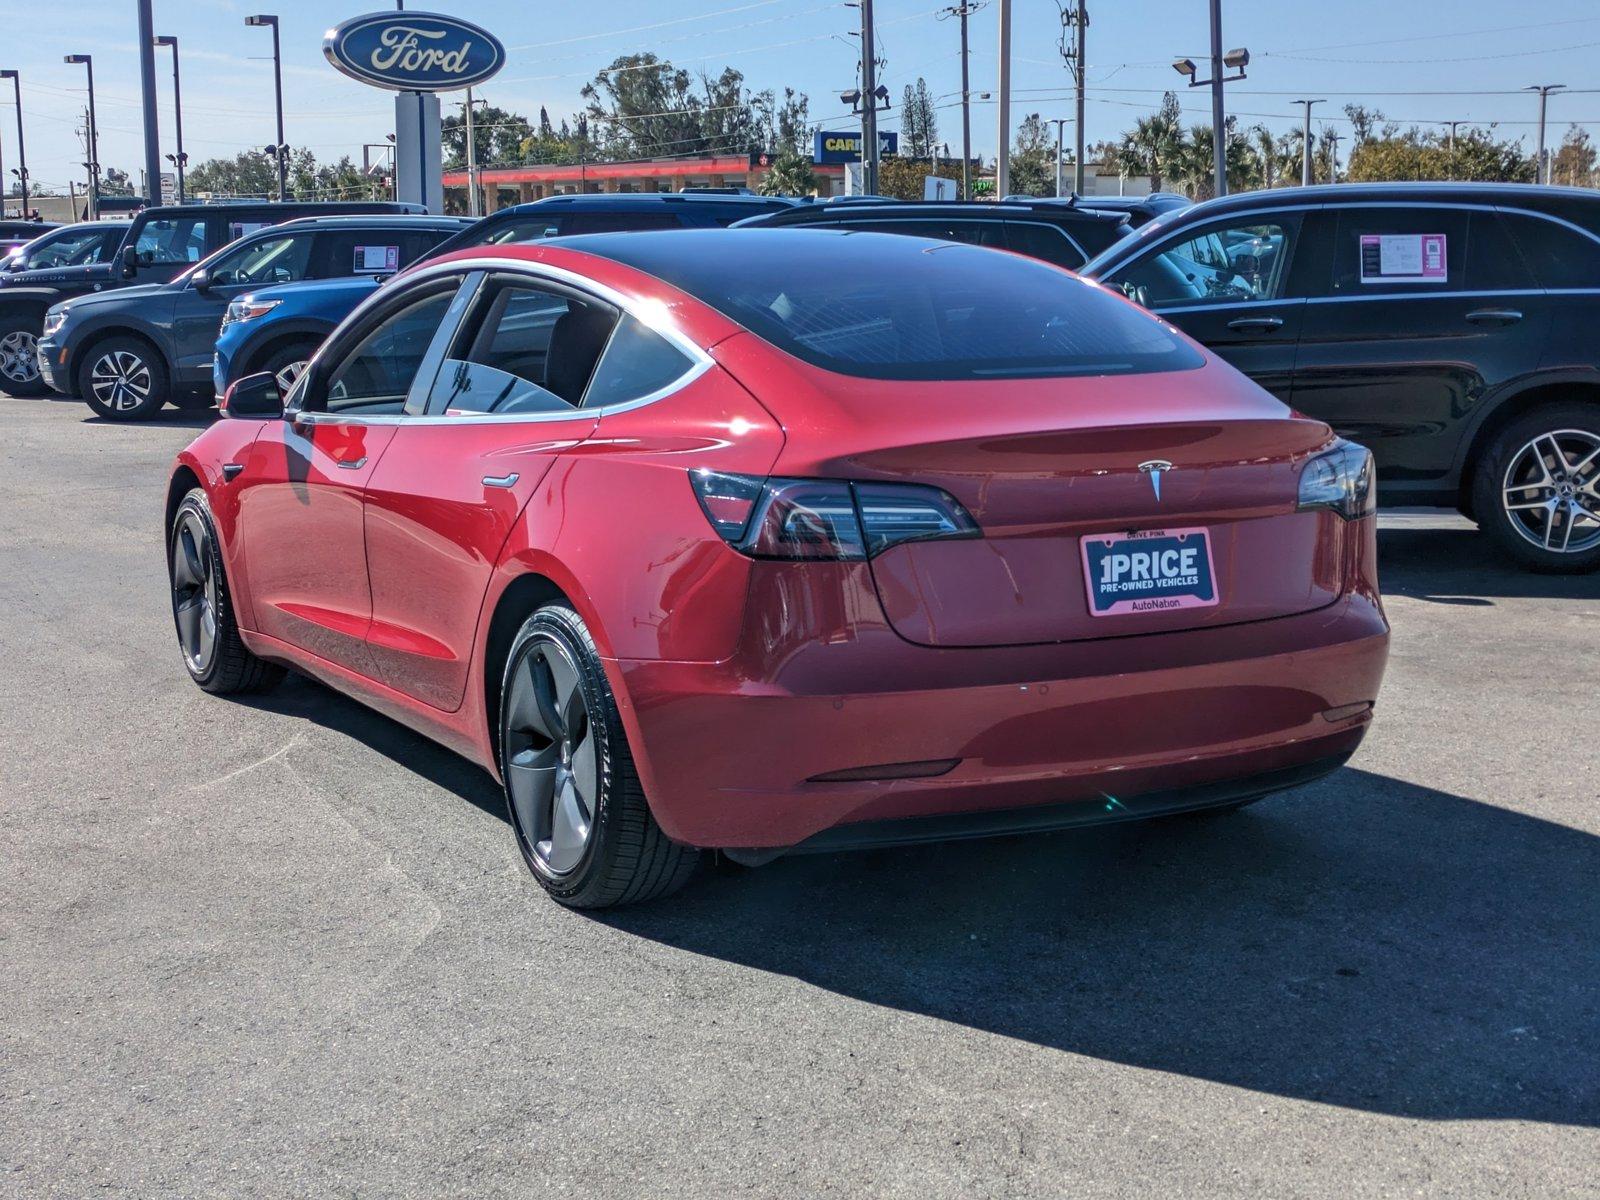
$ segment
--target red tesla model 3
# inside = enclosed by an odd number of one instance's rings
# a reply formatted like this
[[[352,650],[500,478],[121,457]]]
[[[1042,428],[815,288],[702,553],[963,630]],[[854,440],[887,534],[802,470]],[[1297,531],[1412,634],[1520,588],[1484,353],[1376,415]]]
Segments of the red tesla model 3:
[[[263,688],[290,666],[354,696],[497,774],[523,857],[537,880],[562,903],[597,907],[655,897],[682,885],[708,847],[749,863],[783,852],[1039,830],[1243,804],[1334,771],[1362,740],[1384,670],[1388,632],[1376,582],[1370,455],[1289,409],[1153,316],[1058,269],[1008,253],[899,236],[798,229],[625,233],[465,251],[402,276],[349,317],[283,399],[268,375],[241,380],[224,400],[224,416],[178,456],[166,503],[172,602],[183,659],[197,684],[215,693]]]

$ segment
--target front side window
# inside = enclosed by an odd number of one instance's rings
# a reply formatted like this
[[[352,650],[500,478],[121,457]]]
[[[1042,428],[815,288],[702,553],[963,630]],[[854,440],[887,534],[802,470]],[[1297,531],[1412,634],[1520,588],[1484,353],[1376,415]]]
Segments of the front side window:
[[[1106,280],[1146,307],[1160,308],[1279,299],[1283,296],[1292,244],[1289,227],[1279,222],[1258,220],[1212,228],[1169,242]]]
[[[211,281],[218,285],[261,285],[296,282],[309,278],[308,270],[313,239],[311,234],[271,236],[246,244],[219,258],[209,272]]]
[[[448,415],[475,413],[510,414],[565,411],[579,406],[616,323],[617,313],[605,304],[526,284],[500,282],[481,300],[464,342],[444,363],[429,400],[428,412]]]
[[[204,256],[205,242],[205,216],[198,215],[152,219],[141,228],[135,246],[135,252],[139,265],[146,266],[196,263]]]
[[[327,412],[360,415],[399,414],[429,348],[443,321],[455,294],[453,286],[430,293],[385,316],[328,371],[324,400],[318,407]]]
[[[30,270],[94,264],[103,260],[108,240],[114,245],[120,238],[120,234],[108,238],[105,231],[92,229],[64,234],[26,256],[21,269]]]

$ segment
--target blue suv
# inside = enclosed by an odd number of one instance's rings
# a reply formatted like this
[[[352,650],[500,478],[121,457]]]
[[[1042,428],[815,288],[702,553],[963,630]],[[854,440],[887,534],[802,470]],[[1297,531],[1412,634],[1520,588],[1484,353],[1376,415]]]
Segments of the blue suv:
[[[435,247],[422,262],[459,249],[582,234],[654,229],[722,227],[747,218],[782,210],[799,203],[791,199],[742,194],[625,193],[563,195],[510,207],[474,223]],[[369,278],[297,283],[254,290],[231,301],[217,339],[212,371],[217,395],[241,377],[265,370],[276,374],[283,391],[293,382],[325,337],[379,285],[379,280]]]

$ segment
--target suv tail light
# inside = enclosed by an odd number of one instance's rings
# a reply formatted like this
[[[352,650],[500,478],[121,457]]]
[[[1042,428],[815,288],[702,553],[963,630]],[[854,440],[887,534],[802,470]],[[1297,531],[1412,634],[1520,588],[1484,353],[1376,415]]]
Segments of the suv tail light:
[[[981,537],[977,524],[961,504],[943,490],[925,485],[798,478],[760,478],[702,470],[690,471],[691,484],[702,508],[716,532],[737,551],[754,558],[792,560],[863,560],[898,544],[916,540]]]

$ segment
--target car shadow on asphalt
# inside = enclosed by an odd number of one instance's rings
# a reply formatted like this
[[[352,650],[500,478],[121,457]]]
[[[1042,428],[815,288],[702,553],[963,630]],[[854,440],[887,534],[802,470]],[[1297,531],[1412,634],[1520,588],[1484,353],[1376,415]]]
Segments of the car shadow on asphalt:
[[[779,860],[755,871],[713,874],[663,903],[596,916],[613,927],[697,954],[786,975],[839,995],[1077,1054],[1293,1098],[1394,1115],[1435,1119],[1505,1119],[1594,1126],[1600,1116],[1600,839],[1560,825],[1360,770],[1346,769],[1316,784],[1224,818],[1155,821],[1051,836]]]
[[[1498,598],[1594,599],[1600,595],[1600,575],[1569,575],[1539,574],[1524,569],[1499,552],[1486,535],[1473,528],[1380,527],[1378,535],[1380,589],[1387,596],[1402,596],[1440,604],[1473,607],[1491,607]]]

